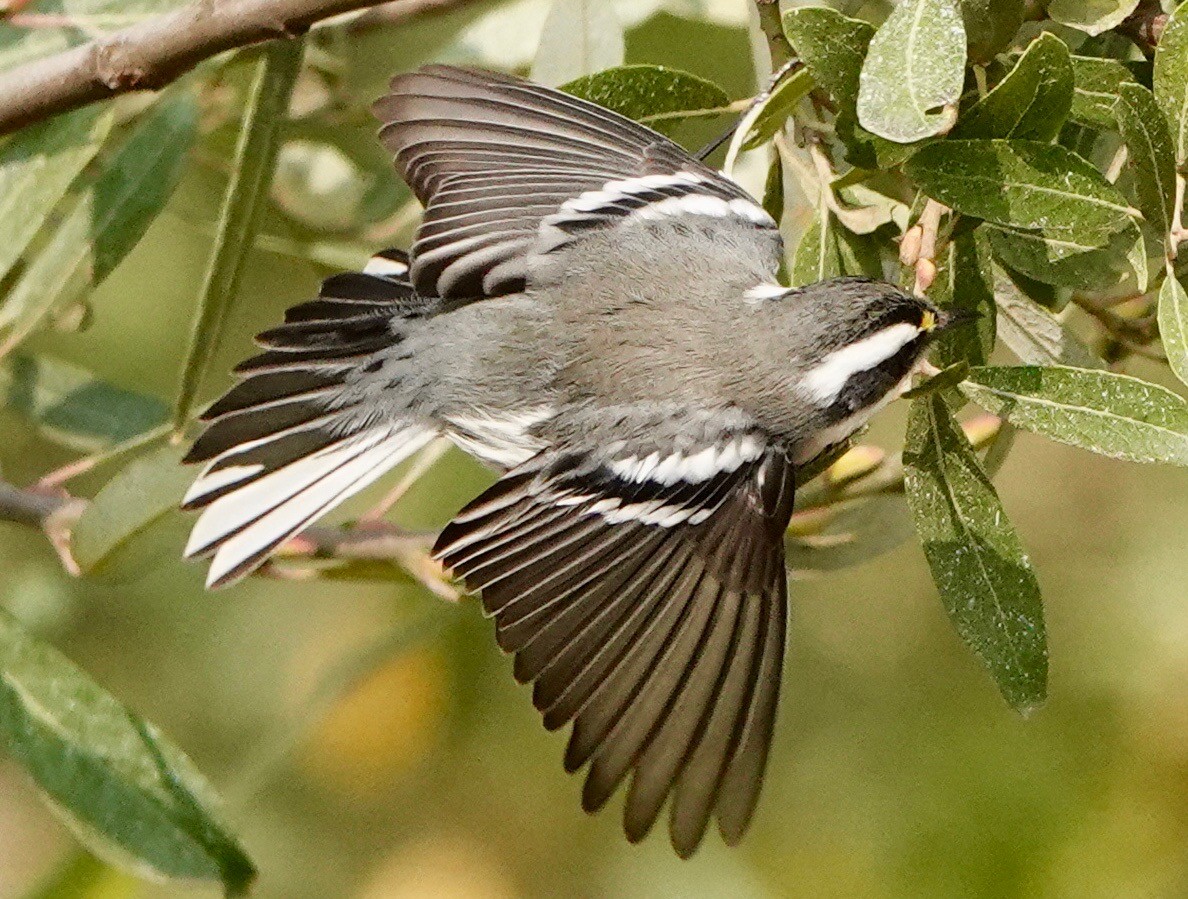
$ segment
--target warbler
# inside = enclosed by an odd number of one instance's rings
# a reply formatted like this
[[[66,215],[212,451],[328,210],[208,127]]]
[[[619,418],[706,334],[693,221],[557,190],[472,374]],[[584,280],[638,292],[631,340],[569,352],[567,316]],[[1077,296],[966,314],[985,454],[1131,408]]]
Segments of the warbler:
[[[778,701],[787,618],[783,536],[791,516],[798,468],[848,436],[907,388],[928,344],[957,318],[888,284],[848,276],[792,290],[776,282],[783,248],[777,224],[741,187],[660,134],[589,102],[506,75],[437,65],[394,77],[390,93],[375,104],[382,141],[425,210],[411,252],[384,251],[361,272],[326,279],[317,299],[288,309],[283,324],[258,336],[265,351],[237,367],[242,380],[204,413],[209,423],[187,458],[205,464],[184,505],[201,510],[185,554],[211,558],[208,585],[227,585],[254,569],[279,545],[441,435],[504,475],[453,519],[436,540],[435,556],[478,592],[520,682],[533,682],[533,700],[550,730],[572,723],[564,766],[571,772],[588,765],[581,801],[588,812],[602,807],[630,773],[623,823],[630,841],[644,837],[669,798],[671,842],[682,857],[694,852],[714,817],[727,844],[739,841],[753,816],[769,752]]]

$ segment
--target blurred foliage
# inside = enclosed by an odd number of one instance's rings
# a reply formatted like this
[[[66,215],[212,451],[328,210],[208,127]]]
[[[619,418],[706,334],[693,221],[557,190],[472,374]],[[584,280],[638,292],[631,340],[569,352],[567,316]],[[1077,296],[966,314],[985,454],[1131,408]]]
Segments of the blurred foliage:
[[[997,485],[991,484],[1020,429],[1119,460],[1188,464],[1188,305],[1180,246],[1188,138],[1188,13],[1146,1],[901,0],[765,7],[763,19],[743,0],[477,0],[393,25],[354,14],[316,28],[306,40],[225,54],[157,95],[131,96],[38,123],[0,144],[0,476],[9,485],[44,483],[33,499],[87,498],[48,515],[41,535],[16,516],[0,532],[0,796],[0,896],[145,896],[243,890],[255,862],[264,896],[1182,896],[1188,889],[1188,642],[1184,470],[1128,467],[1024,437]],[[367,108],[393,72],[434,60],[527,72],[649,124],[694,149],[741,123],[714,157],[781,218],[792,284],[850,273],[889,278],[946,306],[981,312],[980,326],[940,342],[933,362],[947,369],[911,400],[906,443],[895,411],[802,491],[788,540],[796,612],[783,717],[756,829],[737,852],[713,845],[683,865],[656,839],[640,849],[623,846],[612,818],[582,819],[567,781],[472,602],[453,608],[415,550],[384,564],[284,560],[231,592],[203,595],[199,571],[178,561],[189,519],[175,508],[189,476],[165,427],[171,405],[182,437],[196,407],[222,390],[250,341],[333,270],[360,266],[375,248],[408,245],[419,211],[379,146]],[[65,23],[0,23],[0,70],[175,6],[162,0],[34,3]],[[436,529],[491,476],[453,450],[414,481],[389,516],[403,529]],[[918,533],[946,612],[1012,706],[1027,712],[1045,700],[1051,634],[1054,702],[1025,724],[1004,711],[945,627],[917,551],[890,553]],[[373,490],[333,517],[352,523],[379,498]],[[79,844],[32,800],[37,789],[68,824]],[[794,59],[772,81],[768,59]],[[995,415],[967,414],[967,398]]]

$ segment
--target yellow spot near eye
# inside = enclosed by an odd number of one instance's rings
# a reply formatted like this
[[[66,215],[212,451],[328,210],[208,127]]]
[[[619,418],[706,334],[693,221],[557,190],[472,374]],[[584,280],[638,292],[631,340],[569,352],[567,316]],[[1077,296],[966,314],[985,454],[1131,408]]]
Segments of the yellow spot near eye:
[[[935,329],[937,324],[935,314],[930,310],[925,310],[922,315],[920,325],[920,329],[925,332],[930,332]]]

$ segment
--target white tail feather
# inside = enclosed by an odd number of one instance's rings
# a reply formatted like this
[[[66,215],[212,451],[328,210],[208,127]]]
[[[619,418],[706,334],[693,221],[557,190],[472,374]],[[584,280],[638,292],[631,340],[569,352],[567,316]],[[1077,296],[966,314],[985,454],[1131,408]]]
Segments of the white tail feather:
[[[345,438],[315,453],[293,462],[215,500],[203,512],[193,531],[184,553],[191,557],[215,550],[207,580],[207,586],[225,585],[240,577],[265,558],[270,551],[432,441],[436,435],[433,430],[415,424],[396,429],[384,426]]]

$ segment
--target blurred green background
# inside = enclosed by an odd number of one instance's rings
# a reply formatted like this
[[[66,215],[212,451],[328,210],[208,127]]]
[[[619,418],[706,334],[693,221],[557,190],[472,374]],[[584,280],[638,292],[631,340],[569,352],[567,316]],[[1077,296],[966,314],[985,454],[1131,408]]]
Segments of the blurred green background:
[[[1024,435],[997,483],[1029,550],[1045,592],[1052,663],[1050,702],[1026,721],[1007,710],[988,677],[952,631],[914,543],[843,574],[796,580],[782,707],[768,778],[754,827],[739,849],[727,850],[714,836],[691,862],[677,861],[661,831],[637,848],[624,843],[614,807],[591,819],[579,811],[580,782],[560,769],[564,734],[546,735],[472,598],[451,606],[412,584],[250,581],[224,592],[204,593],[202,568],[178,559],[189,519],[178,513],[160,526],[151,552],[94,580],[70,579],[39,533],[0,523],[0,602],[180,744],[225,795],[231,820],[261,870],[258,895],[272,897],[823,897],[1179,897],[1188,889],[1188,471],[1111,462]],[[89,330],[40,336],[31,348],[85,365],[116,384],[171,398],[226,174],[221,161],[235,132],[213,118],[165,215],[94,299]],[[367,249],[407,240],[413,220],[394,180],[300,151],[283,154],[272,210],[253,254],[208,397],[228,385],[230,367],[250,351],[250,335],[278,320],[286,306],[310,297],[331,267],[361,261]],[[529,61],[547,2],[482,3],[394,28],[335,33],[314,42],[344,99],[334,143],[367,147],[373,127],[360,111],[392,73],[433,59],[518,67]],[[616,4],[628,24],[627,61],[670,64],[710,78],[739,98],[755,90],[744,0],[624,1]],[[0,757],[0,897],[20,897],[76,856],[75,844],[14,765]],[[419,527],[440,525],[491,476],[453,450],[401,503],[396,520]],[[73,457],[0,409],[0,465],[7,480],[25,484]],[[95,896],[184,895],[107,872],[96,877]],[[872,435],[895,447],[902,433],[902,409],[882,417]],[[336,230],[336,216],[355,224],[365,202],[385,210],[377,221]],[[85,494],[111,475],[102,470],[78,483]],[[715,129],[709,126],[681,136],[694,146]],[[241,91],[233,66],[223,87]],[[368,506],[365,495],[335,518]]]

